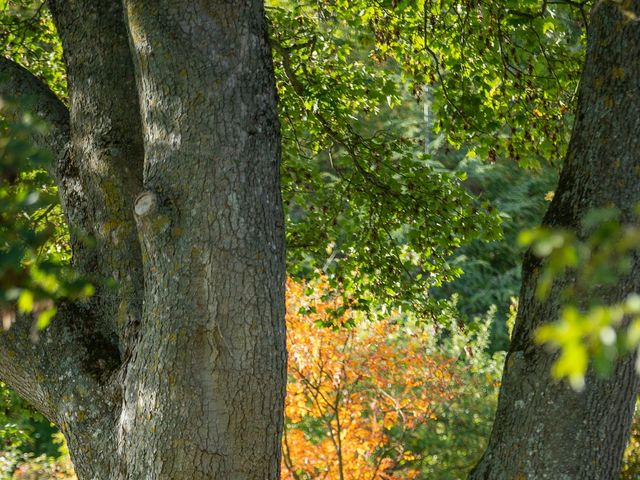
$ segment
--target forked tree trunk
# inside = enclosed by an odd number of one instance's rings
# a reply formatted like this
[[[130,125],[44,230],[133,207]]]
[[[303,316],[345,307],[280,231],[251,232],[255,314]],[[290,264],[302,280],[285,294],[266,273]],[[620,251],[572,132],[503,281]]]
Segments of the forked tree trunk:
[[[608,381],[589,376],[583,393],[573,392],[565,382],[557,383],[549,375],[554,356],[533,343],[533,334],[540,324],[558,319],[559,307],[558,293],[564,282],[572,282],[571,278],[564,278],[544,302],[534,296],[541,264],[533,255],[528,254],[523,264],[523,283],[513,340],[507,357],[495,423],[487,451],[469,479],[506,480],[609,480],[617,479],[633,413],[638,387],[633,358],[622,359]],[[555,196],[544,220],[545,225],[575,229],[580,235],[584,216],[592,208],[613,206],[621,210],[623,222],[634,222],[634,208],[640,201],[640,22],[632,17],[640,12],[640,0],[627,2],[598,1],[593,10],[588,31],[587,57],[580,84],[578,109],[572,137]],[[604,301],[615,302],[623,299],[630,293],[640,291],[640,259],[635,256],[630,274],[620,278],[617,286],[603,293]]]
[[[254,479],[278,479],[286,362],[284,320],[284,231],[279,182],[280,141],[274,77],[262,1],[50,0],[49,4],[64,47],[69,83],[69,111],[45,86],[18,65],[2,58],[0,69],[8,78],[0,93],[37,96],[36,110],[54,125],[49,138],[42,138],[59,156],[54,172],[72,234],[74,261],[80,270],[94,276],[98,294],[77,305],[61,305],[60,313],[35,346],[28,341],[30,322],[22,320],[0,338],[0,376],[57,424],[66,435],[79,479],[88,479]]]

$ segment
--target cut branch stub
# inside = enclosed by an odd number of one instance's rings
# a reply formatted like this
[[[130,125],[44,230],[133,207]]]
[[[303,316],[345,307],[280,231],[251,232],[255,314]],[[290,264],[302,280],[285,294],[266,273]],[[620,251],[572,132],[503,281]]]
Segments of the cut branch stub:
[[[163,244],[167,239],[163,234],[168,231],[171,223],[170,216],[166,207],[156,193],[149,191],[145,191],[136,198],[134,205],[134,210],[137,227],[142,243],[149,253],[154,250],[153,243],[157,248],[158,244]]]
[[[150,215],[156,212],[158,208],[158,200],[156,194],[152,192],[147,191],[142,193],[136,198],[135,203],[134,210],[137,218],[141,219]]]

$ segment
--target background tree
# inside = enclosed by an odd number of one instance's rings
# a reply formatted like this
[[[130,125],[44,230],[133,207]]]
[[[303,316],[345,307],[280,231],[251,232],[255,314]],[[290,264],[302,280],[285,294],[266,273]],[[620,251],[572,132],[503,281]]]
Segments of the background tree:
[[[406,448],[411,433],[421,425],[435,418],[435,405],[447,402],[456,390],[452,359],[428,354],[430,333],[427,329],[418,327],[411,334],[390,318],[349,328],[348,324],[353,322],[353,311],[346,311],[337,321],[336,328],[323,327],[321,323],[331,319],[331,310],[341,307],[339,299],[321,300],[326,294],[326,284],[315,284],[311,295],[304,295],[304,285],[288,282],[287,322],[289,358],[289,378],[286,403],[286,421],[283,449],[284,479],[359,479],[419,478],[420,470],[415,467],[417,456]]]
[[[633,357],[626,357],[617,364],[610,379],[601,379],[589,373],[583,392],[576,392],[565,383],[558,383],[549,373],[556,357],[534,342],[534,332],[542,323],[559,318],[562,286],[577,282],[574,273],[568,272],[557,281],[546,300],[541,300],[534,294],[541,279],[541,261],[530,251],[525,258],[519,311],[512,342],[506,363],[499,404],[490,444],[484,457],[471,476],[472,479],[521,477],[617,479],[639,388]],[[635,217],[634,207],[640,199],[638,184],[630,179],[637,173],[640,143],[637,136],[640,93],[637,58],[640,53],[640,31],[636,16],[640,11],[640,3],[618,4],[611,2],[599,2],[590,15],[587,56],[580,84],[578,108],[571,141],[555,195],[544,220],[544,225],[574,230],[578,237],[586,237],[590,232],[585,220],[588,212],[597,207],[615,207],[621,211],[621,224],[633,224]],[[579,298],[579,307],[587,306],[595,300],[607,303],[622,302],[630,292],[638,292],[638,261],[635,255],[630,269],[611,286],[600,285],[590,290],[590,297]]]
[[[360,313],[347,309],[337,320],[331,312],[341,306],[341,299],[327,294],[327,283],[323,280],[305,285],[289,281],[287,291],[287,317],[289,360],[289,376],[285,411],[286,419],[283,446],[283,478],[295,480],[318,479],[390,479],[434,478],[452,480],[464,477],[482,454],[494,410],[502,357],[487,354],[488,331],[492,319],[488,317],[477,323],[475,330],[453,330],[447,340],[438,337],[433,326],[393,312],[387,318],[372,322],[362,320],[353,326]],[[334,321],[334,329],[323,326],[327,321]]]

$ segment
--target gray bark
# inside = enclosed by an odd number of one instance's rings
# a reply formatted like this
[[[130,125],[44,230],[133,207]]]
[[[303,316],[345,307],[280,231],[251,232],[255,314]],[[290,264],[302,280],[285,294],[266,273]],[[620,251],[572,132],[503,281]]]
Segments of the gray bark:
[[[34,77],[11,61],[0,60],[0,67],[10,80],[0,88],[38,95],[38,112],[55,126],[47,142],[59,156],[53,169],[71,230],[74,263],[81,272],[92,275],[98,291],[90,300],[60,307],[60,313],[35,346],[28,340],[30,321],[21,318],[0,340],[0,376],[61,427],[68,441],[79,479],[277,479],[279,475],[286,360],[284,322],[284,229],[279,183],[280,140],[274,79],[262,1],[176,1],[50,0],[49,5],[63,44],[69,83],[69,111]]]
[[[146,289],[140,339],[127,373],[125,403],[121,423],[124,452],[138,479],[152,471],[161,478],[207,478],[278,479],[285,376],[283,224],[278,175],[280,150],[274,77],[261,2],[125,1],[141,101],[145,144],[144,177],[145,195],[138,198],[136,213],[143,250]],[[131,447],[143,442],[150,444],[143,450]],[[147,14],[153,10],[164,12],[160,17]],[[147,429],[163,433],[150,438]]]
[[[507,357],[494,428],[487,451],[469,479],[542,479],[565,480],[583,479],[604,480],[617,478],[632,418],[638,386],[633,357],[619,361],[611,378],[601,380],[589,374],[583,393],[573,392],[565,382],[554,382],[549,373],[555,356],[533,343],[533,335],[538,325],[558,318],[560,298],[557,292],[573,278],[567,276],[560,280],[547,299],[542,301],[533,296],[542,264],[529,252],[523,266],[523,283],[513,340]],[[640,23],[626,16],[623,9],[640,14],[640,1],[623,2],[598,2],[592,13],[588,34],[587,57],[580,84],[578,112],[570,144],[554,199],[544,219],[545,225],[573,229],[583,236],[582,219],[591,208],[616,206],[622,213],[622,221],[629,224],[635,220],[634,208],[640,200],[640,135]],[[640,291],[640,259],[636,256],[630,273],[619,280],[616,286],[599,292],[606,303],[620,301],[630,293]]]

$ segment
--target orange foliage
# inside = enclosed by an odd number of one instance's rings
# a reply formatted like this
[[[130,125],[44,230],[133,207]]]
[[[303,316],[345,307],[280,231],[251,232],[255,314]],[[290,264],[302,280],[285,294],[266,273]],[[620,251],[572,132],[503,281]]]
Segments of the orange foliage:
[[[11,478],[13,480],[77,480],[73,468],[73,466],[67,454],[59,459],[54,459],[43,456],[27,459],[16,468]]]
[[[286,424],[283,446],[282,478],[288,480],[324,479],[329,480],[396,480],[417,478],[419,472],[411,467],[415,454],[405,450],[401,438],[418,425],[435,418],[433,406],[449,399],[456,383],[450,359],[435,358],[426,354],[428,334],[424,329],[401,328],[389,319],[351,328],[344,327],[334,329],[318,326],[316,322],[328,319],[329,310],[341,307],[338,299],[325,300],[327,288],[320,283],[309,296],[305,285],[288,281],[287,317],[289,360],[289,376],[286,405]],[[347,312],[337,323],[345,323],[351,312]],[[301,308],[315,312],[311,314],[299,314]]]

